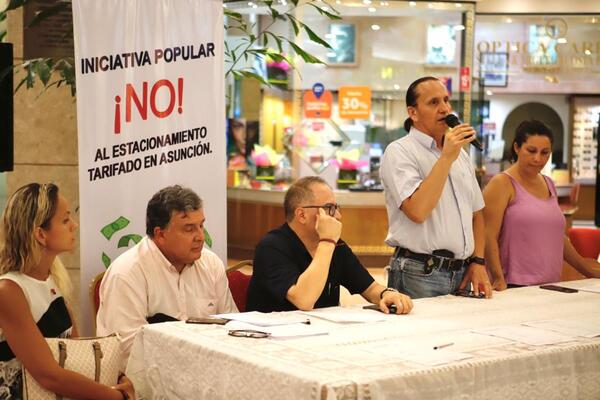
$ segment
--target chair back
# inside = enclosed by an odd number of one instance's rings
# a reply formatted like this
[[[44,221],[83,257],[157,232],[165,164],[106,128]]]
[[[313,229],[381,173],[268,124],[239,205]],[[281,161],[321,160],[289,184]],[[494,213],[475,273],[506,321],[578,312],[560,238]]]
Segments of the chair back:
[[[569,201],[573,206],[577,206],[578,205],[578,201],[580,190],[581,184],[579,183],[574,183],[571,189],[569,197]]]
[[[99,309],[100,303],[100,287],[105,271],[103,271],[94,277],[90,285],[89,290],[90,304],[92,305],[92,309],[93,313],[92,313],[94,332],[96,328],[96,317]]]
[[[571,216],[577,212],[578,208],[578,202],[581,184],[579,183],[573,183],[569,195],[568,202],[563,202],[559,203],[559,207],[565,216]]]
[[[574,247],[581,256],[588,258],[596,259],[600,253],[600,229],[594,228],[571,228],[569,231],[569,238]]]
[[[232,296],[237,307],[240,312],[245,312],[246,306],[248,287],[252,276],[244,273],[240,269],[246,266],[252,266],[252,260],[245,260],[230,267],[228,267],[226,272],[229,286]]]

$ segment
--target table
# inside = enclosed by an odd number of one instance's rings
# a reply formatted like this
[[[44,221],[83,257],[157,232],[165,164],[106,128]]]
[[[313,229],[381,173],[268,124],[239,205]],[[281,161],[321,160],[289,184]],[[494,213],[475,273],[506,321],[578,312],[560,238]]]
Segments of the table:
[[[146,326],[136,337],[127,371],[139,391],[146,392],[146,398],[193,399],[469,399],[600,399],[600,338],[579,338],[567,343],[536,346],[471,333],[472,329],[507,325],[539,320],[573,317],[600,321],[600,294],[580,291],[572,294],[541,290],[537,286],[496,292],[491,300],[446,296],[417,300],[412,314],[405,316],[387,316],[385,321],[366,324],[336,324],[315,318],[310,319],[313,324],[328,325],[334,329],[327,335],[282,340],[228,337],[226,328],[214,325],[194,325],[178,322]],[[393,350],[384,355],[374,350],[407,345],[430,353],[431,345],[453,342],[452,348],[472,357],[459,362],[433,367],[397,357]],[[568,283],[580,287],[599,280],[583,280]]]

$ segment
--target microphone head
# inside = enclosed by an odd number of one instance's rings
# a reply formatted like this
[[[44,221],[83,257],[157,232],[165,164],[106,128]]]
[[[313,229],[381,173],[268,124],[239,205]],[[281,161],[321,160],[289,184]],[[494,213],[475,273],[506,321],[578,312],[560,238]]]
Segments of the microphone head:
[[[451,128],[452,128],[460,124],[461,123],[457,116],[453,114],[448,114],[445,118],[445,123]]]

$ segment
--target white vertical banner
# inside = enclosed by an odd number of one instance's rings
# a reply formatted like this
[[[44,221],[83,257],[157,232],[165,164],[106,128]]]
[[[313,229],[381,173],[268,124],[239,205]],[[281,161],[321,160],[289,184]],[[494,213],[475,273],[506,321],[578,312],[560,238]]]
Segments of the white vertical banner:
[[[226,262],[226,181],[223,46],[223,12],[222,0],[73,0],[79,154],[81,280],[81,311],[84,334],[91,334],[91,312],[88,290],[92,278],[104,270],[117,256],[139,241],[145,233],[145,216],[147,201],[161,188],[176,184],[191,188],[203,199],[208,236],[206,244]]]

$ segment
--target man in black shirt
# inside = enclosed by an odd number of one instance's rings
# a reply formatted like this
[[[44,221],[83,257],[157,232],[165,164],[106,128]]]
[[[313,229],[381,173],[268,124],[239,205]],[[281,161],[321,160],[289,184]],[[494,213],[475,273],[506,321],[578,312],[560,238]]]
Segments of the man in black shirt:
[[[265,312],[294,310],[298,309],[305,310],[339,305],[339,286],[343,285],[353,294],[359,293],[368,301],[378,305],[382,311],[388,313],[391,305],[396,306],[396,314],[408,314],[412,308],[412,302],[409,297],[391,288],[387,288],[377,283],[359,261],[347,244],[340,239],[342,226],[340,213],[332,189],[320,177],[307,177],[298,180],[291,186],[285,196],[284,207],[287,223],[268,233],[259,243],[256,248],[254,261],[253,274],[248,290],[247,309]]]

